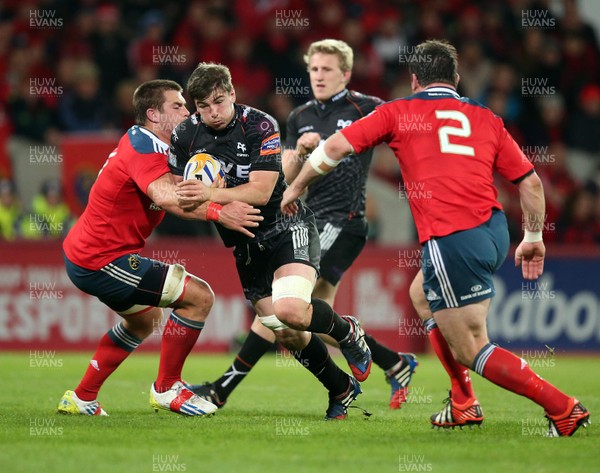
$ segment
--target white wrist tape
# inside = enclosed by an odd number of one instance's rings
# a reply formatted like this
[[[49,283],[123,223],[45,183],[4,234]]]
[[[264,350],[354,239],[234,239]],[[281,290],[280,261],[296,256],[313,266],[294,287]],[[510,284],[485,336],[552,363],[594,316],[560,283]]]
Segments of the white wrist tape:
[[[536,232],[525,230],[524,233],[524,237],[523,241],[528,243],[532,243],[541,241],[543,240],[543,236],[542,231],[538,231]]]
[[[334,169],[340,162],[329,157],[325,152],[324,145],[324,141],[312,152],[308,160],[315,171],[321,175],[325,174],[330,171],[325,171],[320,168],[320,164],[324,163]]]

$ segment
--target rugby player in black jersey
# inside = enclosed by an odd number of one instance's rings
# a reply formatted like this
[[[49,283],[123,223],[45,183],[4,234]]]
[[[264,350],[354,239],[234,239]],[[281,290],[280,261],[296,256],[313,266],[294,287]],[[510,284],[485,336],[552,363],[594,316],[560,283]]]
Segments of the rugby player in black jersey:
[[[286,144],[282,159],[286,181],[292,182],[308,155],[320,143],[339,130],[373,111],[375,107],[383,103],[381,99],[346,89],[350,79],[354,52],[344,41],[328,39],[311,43],[304,58],[308,68],[314,99],[294,109],[288,118]],[[365,217],[366,181],[373,152],[371,148],[362,154],[346,157],[335,170],[310,186],[306,202],[315,215],[321,246],[320,274],[312,293],[312,297],[324,300],[332,306],[343,274],[360,254],[367,239],[368,224]],[[214,382],[191,387],[195,393],[219,406],[223,405],[230,394],[263,354],[267,352],[275,338],[272,333],[255,319],[250,333],[230,369]],[[417,364],[414,354],[398,353],[378,343],[373,337],[366,335],[365,339],[372,353],[373,362],[382,368],[391,387],[390,408],[399,409],[406,400],[408,387]],[[335,344],[334,340],[326,338],[326,342]]]
[[[346,417],[348,405],[361,393],[359,382],[367,378],[371,364],[371,355],[358,321],[354,317],[337,315],[325,301],[310,298],[317,277],[320,256],[319,239],[313,213],[298,200],[299,211],[294,217],[287,217],[280,212],[280,204],[283,192],[287,187],[281,165],[281,148],[278,124],[272,117],[257,109],[235,103],[235,93],[228,68],[220,64],[200,63],[188,80],[187,89],[197,111],[178,126],[172,133],[169,165],[174,175],[182,176],[187,161],[197,153],[209,153],[219,160],[225,173],[226,188],[209,187],[197,180],[180,181],[178,193],[180,205],[192,208],[208,201],[207,219],[217,221],[221,206],[235,200],[248,203],[260,209],[264,219],[253,231],[255,237],[239,236],[217,223],[217,229],[227,247],[232,247],[240,280],[246,297],[253,305],[261,324],[273,331],[279,341],[292,352],[301,364],[314,374],[329,391],[329,404],[325,419],[342,419]],[[321,339],[312,333],[327,334],[337,341],[356,379],[348,375],[335,365]]]

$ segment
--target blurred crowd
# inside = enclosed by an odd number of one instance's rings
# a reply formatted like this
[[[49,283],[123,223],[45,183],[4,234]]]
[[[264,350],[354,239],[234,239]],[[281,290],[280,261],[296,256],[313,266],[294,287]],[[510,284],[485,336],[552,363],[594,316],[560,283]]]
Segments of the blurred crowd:
[[[417,43],[428,38],[447,38],[459,50],[460,93],[481,102],[503,118],[506,125],[544,181],[547,203],[546,241],[569,243],[600,243],[600,56],[597,33],[582,15],[576,0],[550,1],[520,0],[331,0],[324,2],[313,0],[201,0],[180,2],[143,0],[103,1],[7,0],[0,8],[0,239],[56,237],[66,232],[73,218],[61,198],[61,182],[46,181],[31,203],[19,203],[18,190],[27,183],[15,181],[7,142],[16,137],[35,143],[58,146],[65,133],[124,131],[133,124],[131,95],[139,83],[156,78],[171,78],[183,84],[199,61],[222,62],[230,67],[239,102],[261,108],[278,118],[284,136],[287,116],[294,107],[310,99],[310,86],[302,56],[310,42],[328,37],[343,39],[355,50],[354,70],[349,88],[388,100],[410,94],[406,60]],[[520,209],[513,185],[499,182],[499,196],[511,221],[513,241],[521,234]],[[375,159],[373,174],[397,189],[401,170]],[[46,229],[47,212],[59,226]]]

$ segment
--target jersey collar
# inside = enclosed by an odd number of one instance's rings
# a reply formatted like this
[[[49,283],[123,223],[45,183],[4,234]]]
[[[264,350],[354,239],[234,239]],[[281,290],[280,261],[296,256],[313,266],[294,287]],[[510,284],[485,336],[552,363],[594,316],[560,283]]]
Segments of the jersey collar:
[[[131,130],[136,130],[146,135],[151,139],[154,144],[156,150],[163,154],[167,154],[169,148],[169,144],[168,144],[163,141],[153,132],[149,129],[143,126],[139,125],[135,125],[131,127]]]
[[[426,93],[431,96],[451,96],[455,98],[460,98],[460,96],[455,90],[450,87],[438,86],[426,88],[420,93]]]
[[[346,88],[324,101],[317,101],[317,103],[320,109],[323,110],[337,102],[348,95],[348,88],[347,90]]]

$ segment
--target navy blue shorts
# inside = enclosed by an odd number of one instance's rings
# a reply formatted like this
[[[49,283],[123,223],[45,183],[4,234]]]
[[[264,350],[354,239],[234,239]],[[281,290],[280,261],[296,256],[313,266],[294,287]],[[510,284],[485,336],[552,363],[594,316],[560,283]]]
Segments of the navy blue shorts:
[[[136,305],[145,306],[159,306],[169,266],[159,261],[144,257],[137,254],[127,254],[116,259],[99,270],[90,270],[79,266],[73,263],[63,254],[67,273],[74,285],[84,292],[96,297],[116,312],[124,312]]]
[[[424,275],[423,287],[432,312],[448,308],[460,307],[492,297],[495,293],[492,277],[505,260],[509,247],[509,237],[506,217],[502,211],[494,210],[489,220],[475,228],[454,233],[444,237],[432,238],[423,247],[421,267]]]

